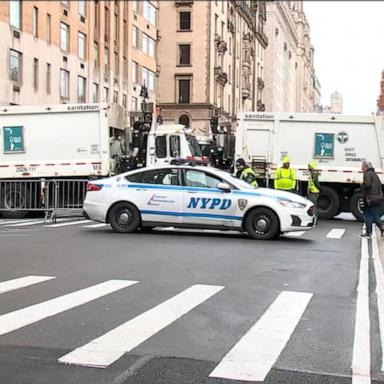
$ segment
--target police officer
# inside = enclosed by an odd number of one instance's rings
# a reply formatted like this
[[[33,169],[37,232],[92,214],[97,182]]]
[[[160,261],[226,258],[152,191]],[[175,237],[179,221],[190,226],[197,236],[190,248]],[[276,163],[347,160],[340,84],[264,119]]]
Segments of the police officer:
[[[295,192],[296,188],[296,171],[292,168],[290,168],[290,161],[287,155],[283,159],[283,166],[278,168],[275,173],[274,186],[275,189],[288,191]]]
[[[236,177],[246,182],[256,188],[258,186],[255,173],[250,166],[248,166],[242,158],[239,158],[236,162],[236,168],[237,170]]]
[[[319,173],[316,168],[317,168],[317,163],[314,161],[312,161],[308,163],[309,176],[308,181],[307,198],[314,203],[315,208],[315,212],[316,210],[318,197],[319,197],[320,190]]]

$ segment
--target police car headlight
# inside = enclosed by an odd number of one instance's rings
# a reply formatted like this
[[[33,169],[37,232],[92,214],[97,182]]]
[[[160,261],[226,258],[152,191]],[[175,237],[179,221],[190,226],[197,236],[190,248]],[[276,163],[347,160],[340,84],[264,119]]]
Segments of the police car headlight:
[[[297,208],[302,209],[306,207],[306,205],[305,204],[292,201],[286,200],[278,200],[278,202],[279,204],[289,208]]]

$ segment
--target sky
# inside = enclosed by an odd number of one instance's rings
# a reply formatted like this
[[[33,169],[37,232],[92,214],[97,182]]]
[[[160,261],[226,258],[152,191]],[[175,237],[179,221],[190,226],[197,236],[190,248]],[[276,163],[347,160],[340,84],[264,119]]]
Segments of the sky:
[[[380,93],[380,86],[381,74],[384,69],[384,1],[316,1],[304,0],[304,11],[310,26],[310,33],[311,43],[315,49],[315,55],[314,60],[316,75],[321,85],[321,104],[330,106],[330,94],[336,90],[342,94],[343,100],[343,113],[348,114],[371,114],[377,111],[376,101]]]

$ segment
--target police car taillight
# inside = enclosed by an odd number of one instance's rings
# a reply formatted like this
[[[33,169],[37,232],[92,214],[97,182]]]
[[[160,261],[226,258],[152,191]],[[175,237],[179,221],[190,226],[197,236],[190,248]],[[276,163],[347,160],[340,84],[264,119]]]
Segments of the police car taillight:
[[[102,185],[89,183],[87,185],[87,191],[100,191],[102,189]]]

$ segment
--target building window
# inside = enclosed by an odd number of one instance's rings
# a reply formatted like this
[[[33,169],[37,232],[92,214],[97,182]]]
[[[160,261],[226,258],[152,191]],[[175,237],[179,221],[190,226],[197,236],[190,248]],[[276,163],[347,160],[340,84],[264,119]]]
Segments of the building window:
[[[99,56],[99,44],[96,42],[94,42],[94,68],[97,69],[98,69],[100,65]]]
[[[93,83],[92,96],[92,100],[95,104],[96,103],[99,101],[99,85],[97,83]]]
[[[122,104],[125,109],[127,108],[127,95],[125,94],[123,94],[122,99]]]
[[[36,39],[38,36],[38,9],[37,7],[33,7],[33,35]]]
[[[105,47],[104,52],[104,72],[107,73],[109,72],[109,51],[108,47]]]
[[[143,15],[144,19],[154,25],[156,25],[156,10],[154,6],[147,0],[146,0],[144,1],[143,2]]]
[[[131,76],[132,79],[132,83],[137,83],[137,72],[138,66],[136,62],[132,61],[131,68],[132,73]]]
[[[181,124],[185,126],[185,127],[189,127],[190,125],[190,119],[188,115],[184,114],[179,117],[179,124]]]
[[[123,76],[124,80],[128,79],[128,62],[126,58],[124,56],[123,61]]]
[[[115,28],[115,32],[114,39],[117,43],[119,40],[119,16],[120,15],[116,14],[114,16]]]
[[[179,60],[178,64],[181,65],[190,65],[191,62],[190,57],[190,44],[180,44],[179,47]]]
[[[78,0],[78,11],[81,16],[86,17],[86,1],[84,0]]]
[[[123,56],[126,57],[127,57],[128,43],[127,44],[128,34],[127,21],[124,20],[123,25]]]
[[[178,103],[183,104],[189,104],[190,102],[191,81],[191,79],[189,78],[179,78],[177,79],[178,91]]]
[[[131,105],[132,111],[137,111],[138,109],[138,101],[137,97],[132,96],[131,101]]]
[[[190,31],[191,29],[191,12],[179,12],[179,30]]]
[[[106,6],[105,8],[104,23],[105,33],[104,37],[105,41],[109,41],[110,24],[109,21],[109,10]]]
[[[69,97],[69,72],[63,69],[60,69],[60,94],[61,98],[65,98],[68,99]]]
[[[142,78],[143,82],[147,87],[149,91],[154,91],[155,89],[155,73],[148,69],[144,67],[142,69]]]
[[[78,76],[78,102],[86,102],[86,78],[82,77],[83,76]]]
[[[65,51],[68,51],[69,49],[69,26],[66,24],[61,22],[60,25],[60,34],[61,38],[60,43],[60,48]]]
[[[103,101],[104,103],[108,103],[109,101],[109,91],[108,87],[104,87],[103,92]]]
[[[114,103],[118,103],[118,98],[119,94],[118,96],[118,91],[114,91],[113,96],[113,101]]]
[[[133,47],[137,47],[138,31],[137,27],[133,26],[132,31],[132,43]]]
[[[78,54],[79,58],[85,60],[86,56],[86,35],[80,32],[78,34]]]
[[[49,63],[47,63],[46,80],[46,91],[49,95],[51,92],[51,64]]]
[[[142,51],[148,55],[153,58],[155,57],[155,44],[156,46],[155,40],[154,40],[147,35],[145,34],[143,34],[142,45]]]
[[[14,50],[10,50],[10,79],[13,81],[20,83],[22,78],[22,54],[19,52]]]
[[[36,58],[34,58],[33,65],[33,86],[34,90],[37,90],[38,88],[38,59]]]
[[[49,14],[47,14],[47,20],[46,18],[47,26],[47,41],[50,45],[51,44],[52,38],[51,20],[51,15]]]
[[[20,30],[21,28],[21,1],[19,0],[10,0],[9,4],[10,8],[10,25],[15,28]]]
[[[97,1],[95,1],[94,8],[94,26],[95,30],[98,30],[99,26],[99,2]]]
[[[119,55],[116,53],[114,53],[114,65],[115,63],[114,69],[115,75],[119,75],[120,71],[118,70],[120,69],[119,66]]]

